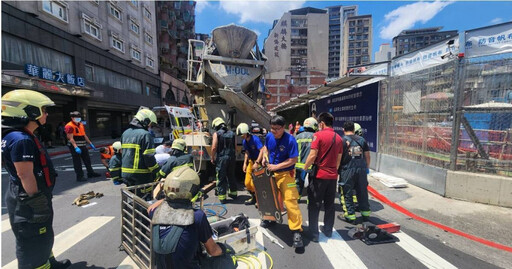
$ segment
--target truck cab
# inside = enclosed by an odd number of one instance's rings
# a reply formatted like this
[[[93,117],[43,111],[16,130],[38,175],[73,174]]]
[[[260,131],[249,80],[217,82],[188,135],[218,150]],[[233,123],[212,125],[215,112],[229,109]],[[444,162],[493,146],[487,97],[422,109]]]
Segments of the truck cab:
[[[151,110],[156,114],[157,118],[158,124],[152,128],[155,137],[153,142],[156,144],[161,144],[165,141],[183,137],[183,135],[191,134],[196,128],[196,119],[192,112],[191,112],[189,108],[176,107],[172,106],[158,106],[160,107],[155,107]]]

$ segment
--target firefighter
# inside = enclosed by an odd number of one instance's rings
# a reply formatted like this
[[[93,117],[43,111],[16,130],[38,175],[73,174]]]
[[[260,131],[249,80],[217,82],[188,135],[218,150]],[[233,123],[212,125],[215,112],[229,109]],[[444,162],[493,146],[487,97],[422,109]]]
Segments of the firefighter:
[[[299,194],[298,200],[300,200],[303,192],[304,184],[306,173],[305,171],[309,169],[304,167],[307,157],[310,152],[311,144],[314,133],[318,130],[318,123],[316,119],[312,117],[305,119],[303,125],[304,131],[299,133],[296,137],[297,142],[298,146],[299,155],[298,160],[295,166],[296,170],[296,179],[297,187]]]
[[[346,213],[347,211],[342,185],[344,185],[344,181],[341,181],[341,183],[339,183],[338,190],[340,195],[339,197],[342,208],[345,213],[345,218],[347,215]],[[362,137],[364,132],[362,128],[359,123],[354,123],[354,134],[359,136]],[[354,189],[352,192],[353,203],[355,210],[355,211],[359,211],[359,207],[357,199],[356,191]],[[368,175],[369,171],[367,171]],[[340,168],[341,170],[341,165]]]
[[[95,173],[92,167],[90,158],[87,146],[88,143],[92,149],[96,150],[95,146],[90,140],[86,134],[84,126],[81,122],[81,112],[75,111],[70,113],[71,121],[65,125],[65,130],[67,137],[68,141],[67,145],[69,149],[72,156],[74,169],[76,176],[76,181],[86,181],[83,174],[82,165],[81,159],[82,160],[87,170],[87,174],[88,178],[98,177],[102,175]]]
[[[252,197],[245,201],[245,205],[249,205],[256,204],[255,189],[252,177],[252,168],[254,163],[258,158],[260,150],[263,146],[259,138],[255,135],[251,135],[249,131],[249,127],[246,123],[242,123],[238,125],[238,126],[236,131],[237,135],[243,137],[243,148],[245,152],[243,167],[243,172],[246,174],[244,183],[247,189],[251,196]]]
[[[166,178],[164,184],[164,189],[165,199],[159,200],[148,208],[148,214],[151,219],[153,237],[152,244],[152,248],[156,255],[156,267],[160,269],[175,268],[207,268],[208,263],[215,264],[220,268],[236,268],[236,261],[232,258],[233,250],[221,243],[215,243],[212,230],[205,213],[199,209],[194,209],[192,201],[197,195],[200,189],[200,181],[199,177],[195,171],[188,167],[182,166],[169,174]],[[199,253],[201,253],[200,243],[202,243],[211,258],[201,259],[201,265]]]
[[[218,117],[213,120],[212,125],[215,131],[212,141],[212,156],[211,160],[212,164],[216,165],[217,179],[217,191],[218,197],[221,203],[226,203],[226,192],[228,192],[228,196],[233,199],[237,199],[237,188],[234,169],[235,155],[235,135],[232,131],[228,129],[223,119]]]
[[[159,178],[165,178],[168,174],[177,169],[184,166],[193,168],[193,158],[191,154],[185,153],[186,143],[184,139],[175,139],[172,144],[170,153],[170,157],[162,167],[159,172],[158,175]]]
[[[151,124],[157,124],[157,118],[153,111],[146,109],[140,109],[131,122],[128,129],[122,134],[121,138],[122,150],[123,148],[122,161],[121,176],[126,184],[130,186],[153,182],[159,167],[155,158],[155,150],[153,138],[150,134],[148,130]],[[150,191],[150,189],[141,191],[144,193]]]
[[[5,199],[11,227],[16,239],[16,255],[18,262],[18,268],[24,269],[43,268],[67,268],[71,264],[68,259],[60,262],[56,261],[52,253],[52,249],[54,242],[53,220],[52,193],[57,175],[50,158],[45,149],[33,134],[35,130],[45,123],[48,115],[47,108],[55,105],[53,101],[41,93],[29,90],[15,90],[5,94],[2,98],[2,139],[1,148],[3,165],[8,173],[8,186],[5,192]]]
[[[119,184],[123,183],[121,176],[121,170],[122,150],[122,146],[120,141],[117,141],[113,143],[112,147],[114,151],[114,154],[110,160],[108,169],[112,180],[115,185],[119,185]]]

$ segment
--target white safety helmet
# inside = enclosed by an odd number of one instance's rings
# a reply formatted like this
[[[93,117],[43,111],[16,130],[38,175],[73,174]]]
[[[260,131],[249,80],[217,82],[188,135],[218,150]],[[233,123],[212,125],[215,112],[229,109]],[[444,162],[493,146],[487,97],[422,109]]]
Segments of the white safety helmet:
[[[303,125],[304,128],[309,128],[315,130],[315,131],[318,130],[318,123],[316,119],[312,117],[308,117],[310,118],[305,119]]]
[[[241,135],[245,134],[249,134],[249,126],[245,123],[240,123],[237,128],[236,131],[237,135],[241,136]]]
[[[225,124],[225,122],[222,118],[218,117],[216,118],[212,121],[212,126],[214,129],[218,129],[222,124]]]
[[[183,166],[173,171],[166,177],[163,189],[167,199],[171,200],[182,199],[191,200],[197,193],[199,191],[200,179],[198,175],[194,170],[187,166]]]

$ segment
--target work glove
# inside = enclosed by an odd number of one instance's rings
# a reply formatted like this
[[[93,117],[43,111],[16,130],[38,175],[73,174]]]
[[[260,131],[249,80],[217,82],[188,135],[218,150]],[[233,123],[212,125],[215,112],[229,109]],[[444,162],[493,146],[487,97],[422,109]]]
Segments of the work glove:
[[[93,143],[88,144],[90,145],[90,146],[93,150],[97,150],[95,146],[94,147]]]
[[[123,182],[119,180],[115,179],[116,180],[113,180],[114,185],[121,185]]]
[[[48,203],[48,198],[41,192],[35,193],[35,195],[22,199],[21,204],[30,207],[32,210],[32,217],[27,221],[30,223],[44,223],[50,220],[51,218],[52,211]]]
[[[370,173],[370,169],[368,167],[366,170],[367,175],[368,174]]]
[[[77,154],[81,154],[81,149],[79,147],[75,147],[74,149]]]

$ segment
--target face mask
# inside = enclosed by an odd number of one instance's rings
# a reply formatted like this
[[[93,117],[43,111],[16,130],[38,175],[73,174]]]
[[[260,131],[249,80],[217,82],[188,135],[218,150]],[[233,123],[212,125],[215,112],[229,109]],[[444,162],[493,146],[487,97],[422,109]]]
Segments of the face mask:
[[[73,120],[76,124],[77,123],[81,122],[81,118],[77,117],[78,118],[73,118]]]

